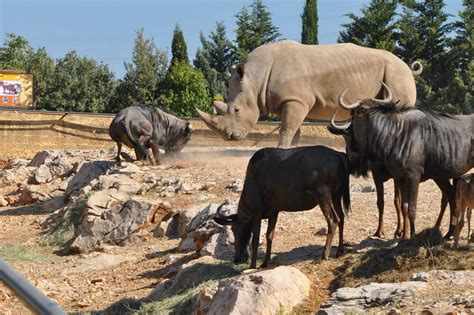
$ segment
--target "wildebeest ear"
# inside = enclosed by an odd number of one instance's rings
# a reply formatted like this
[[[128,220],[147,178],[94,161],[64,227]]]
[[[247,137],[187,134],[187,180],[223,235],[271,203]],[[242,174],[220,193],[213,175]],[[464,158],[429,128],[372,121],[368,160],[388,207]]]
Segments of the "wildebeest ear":
[[[237,219],[237,214],[233,214],[225,217],[221,217],[215,216],[214,219],[215,222],[221,225],[229,225],[236,221]]]

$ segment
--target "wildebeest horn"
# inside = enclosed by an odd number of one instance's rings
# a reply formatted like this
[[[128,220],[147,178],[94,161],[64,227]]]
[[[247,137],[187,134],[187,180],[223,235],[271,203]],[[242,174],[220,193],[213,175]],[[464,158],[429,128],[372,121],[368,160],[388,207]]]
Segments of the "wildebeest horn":
[[[237,219],[237,215],[235,214],[227,216],[222,215],[220,211],[224,205],[228,204],[228,202],[223,202],[217,209],[216,214],[218,214],[214,217],[214,221],[222,225],[228,225],[236,221]]]
[[[215,107],[216,112],[218,115],[222,115],[226,113],[228,108],[228,106],[225,102],[219,101],[214,101],[213,103],[214,109]]]
[[[342,125],[337,125],[335,122],[335,118],[338,112],[338,110],[337,109],[331,117],[330,124],[334,129],[341,130],[345,130],[350,127],[351,123],[350,121]]]
[[[381,82],[381,83],[386,90],[387,90],[388,94],[386,98],[385,99],[381,99],[371,98],[371,100],[382,104],[387,104],[392,102],[392,95],[391,91],[387,85],[383,82]]]
[[[343,99],[345,94],[348,90],[348,88],[346,88],[341,94],[339,97],[339,105],[343,108],[349,110],[356,108],[359,106],[360,106],[360,100],[359,100],[354,103],[349,105],[344,103]]]

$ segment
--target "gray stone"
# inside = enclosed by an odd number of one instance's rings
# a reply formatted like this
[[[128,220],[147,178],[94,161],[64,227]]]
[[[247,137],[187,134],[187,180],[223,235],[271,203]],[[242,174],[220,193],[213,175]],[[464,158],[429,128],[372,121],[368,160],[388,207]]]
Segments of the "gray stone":
[[[88,162],[82,164],[78,170],[77,174],[73,178],[69,183],[65,194],[69,197],[73,197],[79,195],[82,189],[86,186],[93,180],[97,178],[101,175],[105,173],[112,168],[115,163],[110,161],[94,161]]]

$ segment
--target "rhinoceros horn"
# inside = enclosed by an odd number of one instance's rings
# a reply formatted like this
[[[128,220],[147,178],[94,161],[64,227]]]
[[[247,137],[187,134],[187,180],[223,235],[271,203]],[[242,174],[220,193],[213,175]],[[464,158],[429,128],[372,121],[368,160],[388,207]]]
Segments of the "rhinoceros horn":
[[[213,105],[218,116],[219,115],[223,115],[227,112],[228,106],[225,102],[219,101],[215,101],[214,100]]]
[[[352,104],[345,104],[344,99],[343,101],[344,96],[348,90],[348,88],[347,88],[340,94],[339,99],[339,105],[343,108],[349,110],[356,108],[360,106],[360,100],[359,100]]]
[[[199,116],[205,123],[209,128],[220,131],[219,130],[219,119],[223,118],[221,117],[223,116],[215,115],[213,116],[206,113],[196,108],[196,110]]]
[[[342,125],[337,125],[335,122],[335,118],[338,112],[337,109],[331,117],[330,124],[334,129],[339,130],[345,130],[350,127],[351,123],[352,122],[348,122]]]

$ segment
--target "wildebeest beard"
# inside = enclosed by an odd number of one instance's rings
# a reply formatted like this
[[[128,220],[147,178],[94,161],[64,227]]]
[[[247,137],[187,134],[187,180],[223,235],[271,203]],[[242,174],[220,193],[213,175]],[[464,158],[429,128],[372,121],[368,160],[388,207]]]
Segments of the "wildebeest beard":
[[[369,166],[369,162],[366,156],[358,153],[351,150],[347,150],[347,155],[349,160],[350,170],[350,174],[356,176],[354,177],[358,177],[363,176],[361,177],[367,178],[368,176]]]

